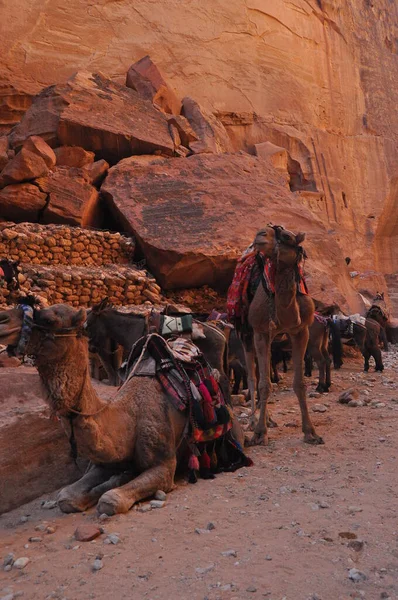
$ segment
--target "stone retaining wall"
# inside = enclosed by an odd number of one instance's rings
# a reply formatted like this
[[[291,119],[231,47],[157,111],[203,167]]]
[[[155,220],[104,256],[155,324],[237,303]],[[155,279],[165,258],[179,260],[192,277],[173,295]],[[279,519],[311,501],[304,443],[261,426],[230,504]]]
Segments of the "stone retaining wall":
[[[133,238],[110,232],[91,230],[61,225],[42,225],[30,223],[15,224],[10,222],[0,223],[0,257],[18,260],[22,263],[30,263],[38,265],[49,265],[100,266],[110,264],[127,264],[132,262],[134,253],[135,245]]]
[[[146,302],[156,304],[164,302],[160,293],[160,289],[155,280],[147,272],[130,267],[115,265],[99,268],[68,267],[64,266],[55,267],[21,264],[19,278],[21,286],[18,293],[32,293],[46,299],[49,304],[60,303],[89,307],[106,297],[113,303],[117,305],[126,304],[142,304]],[[0,305],[13,302],[15,294],[2,287],[0,291]]]

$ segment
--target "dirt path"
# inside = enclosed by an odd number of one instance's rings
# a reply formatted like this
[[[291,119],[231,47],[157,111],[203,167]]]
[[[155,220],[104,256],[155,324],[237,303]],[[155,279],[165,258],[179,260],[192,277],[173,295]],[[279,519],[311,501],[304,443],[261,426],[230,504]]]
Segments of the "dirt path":
[[[287,374],[271,409],[280,427],[270,431],[271,443],[267,448],[254,448],[250,452],[256,466],[233,473],[218,475],[214,481],[200,481],[195,485],[180,484],[168,497],[165,507],[147,512],[132,511],[128,514],[99,522],[95,510],[82,515],[62,515],[58,509],[44,510],[39,499],[0,518],[0,559],[11,553],[31,560],[23,570],[0,571],[0,598],[84,600],[88,599],[213,600],[220,599],[321,600],[398,598],[398,526],[396,513],[398,489],[398,397],[397,376],[398,352],[384,355],[389,366],[383,374],[361,374],[361,360],[350,360],[334,377],[333,392],[320,398],[310,398],[311,405],[323,403],[327,411],[312,415],[319,433],[324,436],[326,446],[314,447],[304,445],[301,439],[299,410],[291,389],[291,371]],[[72,537],[76,527],[83,523],[99,524],[106,532],[91,543],[78,542]],[[367,406],[351,407],[337,403],[338,394],[349,387],[357,387],[360,399],[371,400]],[[356,583],[349,579],[349,569],[358,569],[367,579]],[[121,539],[116,545],[103,543],[108,534],[116,534]],[[34,529],[43,524],[54,527],[56,532],[48,534]],[[103,568],[95,573],[92,568],[96,556],[101,556]],[[43,541],[29,542],[30,537],[38,537]],[[211,521],[215,529],[205,531]]]

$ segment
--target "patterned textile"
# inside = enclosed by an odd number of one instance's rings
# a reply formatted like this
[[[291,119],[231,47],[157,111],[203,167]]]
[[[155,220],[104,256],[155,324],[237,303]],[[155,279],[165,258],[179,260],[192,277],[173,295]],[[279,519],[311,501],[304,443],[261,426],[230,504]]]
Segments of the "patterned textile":
[[[327,326],[329,322],[329,318],[324,316],[317,312],[315,312],[314,315],[314,319],[325,326],[325,327]]]

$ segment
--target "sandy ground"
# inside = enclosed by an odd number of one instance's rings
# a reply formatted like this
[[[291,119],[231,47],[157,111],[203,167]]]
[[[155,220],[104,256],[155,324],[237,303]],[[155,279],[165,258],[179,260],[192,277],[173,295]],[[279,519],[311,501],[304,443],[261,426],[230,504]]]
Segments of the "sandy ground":
[[[57,508],[50,510],[41,508],[42,498],[0,517],[0,560],[13,551],[15,558],[26,557],[31,560],[24,569],[0,570],[0,598],[47,599],[87,599],[214,600],[218,599],[321,600],[398,598],[397,446],[398,406],[397,352],[383,355],[389,366],[383,374],[361,373],[362,361],[348,360],[341,371],[334,374],[333,392],[320,398],[309,398],[309,405],[324,404],[326,412],[311,412],[316,429],[325,439],[325,446],[311,447],[302,442],[298,405],[291,389],[291,371],[273,397],[272,413],[280,428],[270,430],[270,446],[249,449],[256,466],[192,485],[181,482],[168,497],[165,507],[145,512],[137,510],[100,522],[94,509],[84,514],[64,515]],[[76,526],[83,524],[99,524],[105,532],[93,542],[77,542],[73,537]],[[339,392],[353,386],[369,405],[352,407],[337,403]],[[356,583],[349,578],[350,569],[358,569],[365,579]],[[104,543],[108,534],[116,534],[120,540],[116,545]],[[103,568],[95,573],[92,568],[97,555],[101,557]],[[49,534],[34,529],[43,524],[56,528]],[[210,521],[215,529],[205,530]],[[42,539],[34,542],[28,540],[32,537]],[[315,389],[312,381],[307,390]]]

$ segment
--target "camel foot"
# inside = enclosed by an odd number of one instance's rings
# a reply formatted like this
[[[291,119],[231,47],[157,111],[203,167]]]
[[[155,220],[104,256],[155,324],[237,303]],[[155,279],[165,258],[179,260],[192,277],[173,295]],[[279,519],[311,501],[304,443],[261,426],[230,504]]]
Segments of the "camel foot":
[[[58,500],[58,506],[63,513],[68,513],[66,514],[73,513],[82,512],[88,507],[84,507],[76,505],[72,500],[66,499],[62,499]]]
[[[325,443],[322,437],[317,435],[316,433],[308,433],[304,435],[304,442],[313,445],[322,445]]]
[[[254,432],[254,434],[250,440],[248,441],[248,445],[249,447],[259,445],[267,445],[268,443],[268,437],[266,433],[264,432]]]
[[[319,393],[328,393],[329,391],[329,386],[326,384],[318,384],[318,385],[315,391]]]
[[[251,431],[255,431],[254,430],[257,424],[257,421],[255,416],[254,414],[250,416],[249,423],[249,427]]]
[[[99,514],[105,514],[109,516],[112,516],[119,513],[127,513],[131,506],[129,502],[124,498],[115,490],[111,490],[103,494],[100,499],[97,506],[97,510]]]

